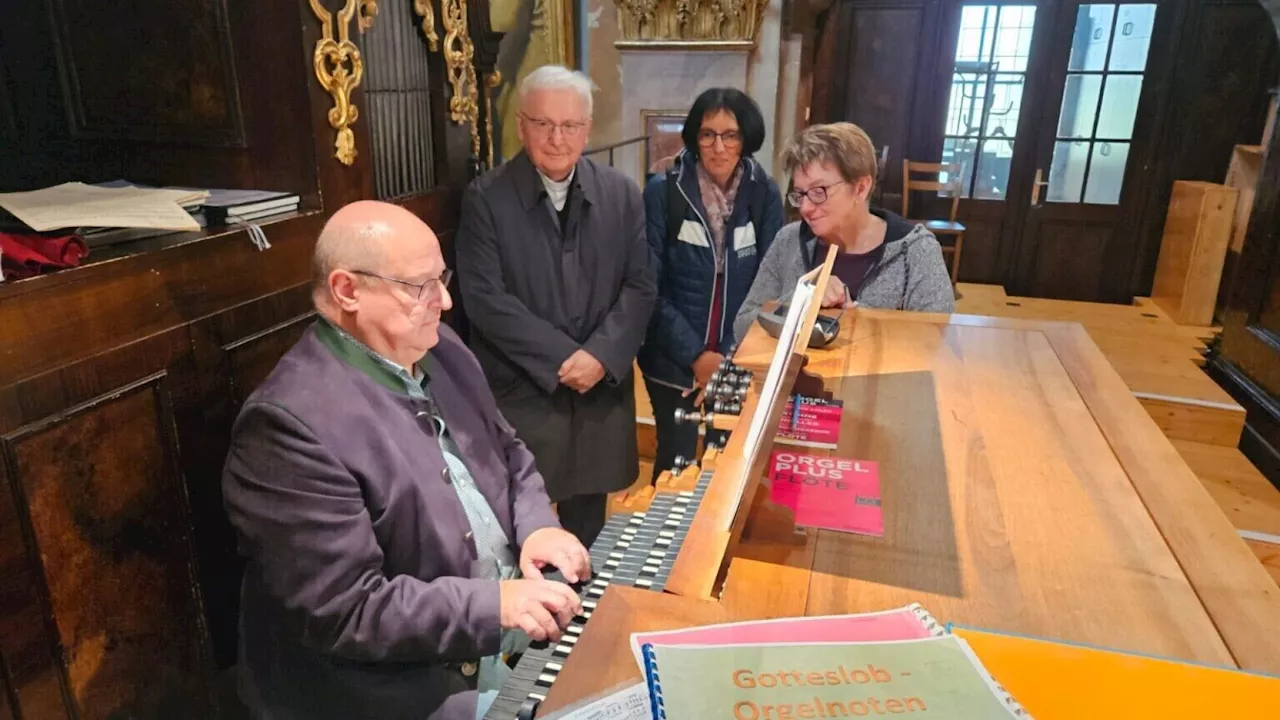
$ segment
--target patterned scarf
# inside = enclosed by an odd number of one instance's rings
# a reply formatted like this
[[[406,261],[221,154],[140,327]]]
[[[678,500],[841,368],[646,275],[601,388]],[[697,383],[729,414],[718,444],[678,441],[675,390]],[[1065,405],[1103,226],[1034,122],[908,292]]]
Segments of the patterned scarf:
[[[701,163],[696,164],[700,195],[707,213],[706,219],[713,236],[712,240],[715,244],[716,268],[717,273],[723,272],[725,261],[725,224],[732,212],[737,192],[744,173],[742,163],[735,170],[727,191],[721,189]]]

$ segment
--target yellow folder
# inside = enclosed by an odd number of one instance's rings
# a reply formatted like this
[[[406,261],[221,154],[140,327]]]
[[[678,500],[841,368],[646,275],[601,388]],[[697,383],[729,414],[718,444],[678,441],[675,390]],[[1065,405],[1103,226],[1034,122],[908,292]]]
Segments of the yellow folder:
[[[1111,718],[1177,720],[1277,720],[1280,716],[1280,677],[1026,637],[954,626],[950,630],[966,641],[992,676],[1037,720],[1105,720]]]

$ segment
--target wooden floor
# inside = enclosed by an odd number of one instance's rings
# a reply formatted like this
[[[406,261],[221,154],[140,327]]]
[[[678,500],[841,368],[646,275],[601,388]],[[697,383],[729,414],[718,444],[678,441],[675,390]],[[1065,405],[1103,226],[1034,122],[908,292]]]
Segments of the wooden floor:
[[[1280,544],[1252,538],[1280,538],[1280,492],[1237,450],[1246,411],[1202,371],[1206,346],[1219,329],[1177,325],[1150,300],[1138,297],[1133,305],[1115,305],[1008,296],[999,285],[958,284],[956,312],[960,314],[1080,323],[1223,510],[1263,564],[1280,585]],[[649,484],[655,443],[652,410],[637,368],[636,375],[637,429],[642,465],[635,486],[611,497],[610,512],[643,510],[648,500],[640,491]]]

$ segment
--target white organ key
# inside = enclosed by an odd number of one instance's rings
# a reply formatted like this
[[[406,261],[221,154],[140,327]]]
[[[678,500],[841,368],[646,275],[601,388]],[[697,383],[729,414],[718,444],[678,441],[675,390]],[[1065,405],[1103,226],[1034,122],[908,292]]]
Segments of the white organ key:
[[[575,636],[566,635],[562,637],[562,642],[571,645],[575,645],[579,638],[579,636],[573,635]]]
[[[544,673],[538,676],[537,682],[548,685],[553,684],[557,675]]]
[[[651,581],[642,578],[636,580],[636,585],[642,587],[649,587],[652,585]]]
[[[673,538],[675,534],[674,532],[664,530],[659,532],[659,537],[664,538]]]
[[[532,692],[529,695],[529,697],[534,698],[540,702],[545,701],[546,696],[540,693]]]
[[[558,674],[563,668],[563,665],[557,662],[549,661],[546,665],[546,669],[554,672]]]
[[[556,646],[555,651],[566,655],[570,653],[573,648],[572,644],[561,643]]]

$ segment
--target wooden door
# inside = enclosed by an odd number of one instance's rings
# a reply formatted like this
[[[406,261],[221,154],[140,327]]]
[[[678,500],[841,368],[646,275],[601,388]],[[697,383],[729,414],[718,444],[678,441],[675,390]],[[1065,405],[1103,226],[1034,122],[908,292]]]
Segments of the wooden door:
[[[951,5],[944,21],[945,43],[938,61],[938,99],[944,103],[941,132],[934,133],[930,140],[932,154],[940,151],[941,162],[958,165],[963,175],[958,217],[967,228],[960,280],[1001,283],[1011,265],[1004,238],[1008,225],[1019,222],[1023,209],[1015,200],[1023,197],[1031,163],[1028,138],[1034,130],[1039,82],[1052,32],[1053,11],[1059,0],[989,0]],[[939,217],[950,203],[949,197],[918,197],[918,192],[910,199],[912,217]]]
[[[1152,113],[1141,111],[1155,105],[1158,85],[1147,77],[1148,59],[1159,13],[1156,3],[1098,3],[1073,1],[1060,4],[1049,40],[1044,75],[1031,81],[1040,83],[1037,121],[1027,137],[1030,163],[1018,168],[1024,175],[1025,195],[1011,197],[1011,204],[1023,211],[1019,220],[1005,224],[1005,246],[1012,249],[1015,263],[1008,290],[1018,294],[1079,300],[1128,302],[1128,269],[1138,245],[1136,229],[1145,195],[1144,171],[1154,151]]]

